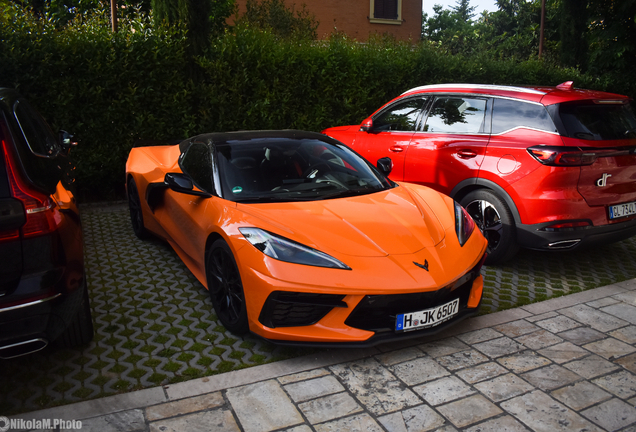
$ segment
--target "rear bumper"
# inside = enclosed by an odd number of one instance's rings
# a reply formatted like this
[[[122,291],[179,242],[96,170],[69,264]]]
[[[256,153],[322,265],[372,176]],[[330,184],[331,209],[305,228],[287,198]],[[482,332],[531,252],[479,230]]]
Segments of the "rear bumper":
[[[82,294],[85,287],[82,283],[81,288],[67,294],[53,293],[38,299],[25,301],[24,303],[5,307],[0,306],[0,358],[9,358],[37,351],[59,337],[68,326],[73,318],[77,314],[82,301]]]
[[[540,250],[561,250],[605,244],[621,241],[636,235],[636,218],[623,222],[597,226],[550,232],[542,230],[546,227],[555,223],[553,222],[530,225],[517,225],[517,240],[519,245],[525,248]]]

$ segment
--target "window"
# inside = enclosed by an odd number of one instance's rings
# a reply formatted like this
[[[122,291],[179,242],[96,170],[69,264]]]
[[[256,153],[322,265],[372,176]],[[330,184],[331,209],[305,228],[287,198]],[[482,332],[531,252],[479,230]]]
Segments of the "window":
[[[551,132],[556,132],[556,128],[547,111],[543,105],[519,101],[502,99],[495,99],[493,109],[492,134],[500,134],[519,127],[524,127]]]
[[[29,147],[32,153],[38,156],[51,157],[57,156],[61,148],[55,136],[49,127],[39,114],[24,100],[18,100],[14,106],[14,112]]]
[[[196,186],[200,189],[207,192],[212,193],[214,192],[213,181],[213,176],[210,151],[208,145],[201,143],[192,143],[179,163],[184,173],[190,176]]]
[[[630,139],[636,138],[636,118],[633,108],[630,104],[616,103],[609,103],[601,104],[590,102],[575,102],[571,103],[564,103],[559,105],[559,114],[569,137],[590,140],[607,140]]]
[[[424,127],[424,131],[428,132],[443,133],[483,133],[485,120],[486,103],[485,99],[454,97],[444,97],[436,100],[429,114]]]
[[[378,115],[373,121],[373,131],[415,131],[420,113],[426,99],[418,98],[412,98],[405,101],[401,101],[393,105],[383,112]]]
[[[38,188],[49,193],[53,193],[58,182],[64,178],[63,174],[69,167],[69,160],[63,155],[61,147],[55,136],[46,122],[34,108],[22,98],[14,103],[13,112],[19,128],[12,131],[15,135],[11,134],[15,142],[15,147],[20,157],[20,161],[29,182]],[[8,135],[4,138],[9,139]],[[7,130],[5,134],[9,135]]]
[[[402,6],[402,0],[370,0],[370,23],[389,24],[401,24],[402,18],[401,14]]]

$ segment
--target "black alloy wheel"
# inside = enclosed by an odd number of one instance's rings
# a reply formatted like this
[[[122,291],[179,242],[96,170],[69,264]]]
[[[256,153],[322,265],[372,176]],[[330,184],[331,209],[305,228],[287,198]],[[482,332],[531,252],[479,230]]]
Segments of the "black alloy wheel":
[[[128,199],[131,221],[134,234],[140,239],[144,239],[148,238],[148,232],[144,226],[143,215],[141,207],[141,202],[135,181],[131,178],[128,182],[127,190],[128,194]]]
[[[224,327],[237,335],[241,335],[248,332],[249,328],[243,286],[237,264],[230,248],[223,239],[218,239],[212,245],[207,254],[206,265],[208,287],[213,305],[217,315]]]
[[[487,253],[488,255],[485,264],[490,265],[501,263],[511,258],[518,252],[519,248],[516,242],[516,228],[514,220],[508,207],[503,200],[490,190],[481,189],[470,192],[462,199],[460,203],[472,218],[488,242]]]

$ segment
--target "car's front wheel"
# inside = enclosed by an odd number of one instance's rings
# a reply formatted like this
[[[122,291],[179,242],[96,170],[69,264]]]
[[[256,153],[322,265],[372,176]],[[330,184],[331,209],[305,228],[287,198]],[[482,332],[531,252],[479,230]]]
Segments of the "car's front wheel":
[[[488,254],[485,264],[489,265],[501,263],[513,257],[518,252],[519,247],[516,241],[516,228],[514,219],[509,208],[503,200],[491,190],[481,189],[468,193],[460,202],[475,222],[488,242],[487,252]]]
[[[249,327],[244,292],[241,278],[236,261],[228,244],[222,239],[218,239],[212,245],[208,251],[206,259],[206,267],[208,287],[214,308],[219,319],[225,328],[236,334],[240,335],[249,332]]]

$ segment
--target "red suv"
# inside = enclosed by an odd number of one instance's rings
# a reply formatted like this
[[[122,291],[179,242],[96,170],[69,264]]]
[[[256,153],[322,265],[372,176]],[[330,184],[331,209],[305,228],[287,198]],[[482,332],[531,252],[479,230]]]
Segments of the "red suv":
[[[636,234],[636,119],[632,102],[627,96],[574,88],[571,81],[553,87],[523,87],[463,84],[430,85],[411,89],[382,107],[359,125],[328,128],[324,133],[345,143],[357,151],[381,169],[391,167],[390,178],[426,185],[451,196],[465,207],[489,241],[487,264],[494,264],[510,258],[522,247],[540,250],[572,249],[581,246],[622,240]]]
[[[0,358],[5,359],[40,350],[53,340],[64,346],[85,344],[93,338],[93,327],[84,270],[82,234],[78,209],[69,187],[73,181],[73,170],[67,155],[72,143],[67,133],[53,134],[43,118],[15,90],[0,88]]]

